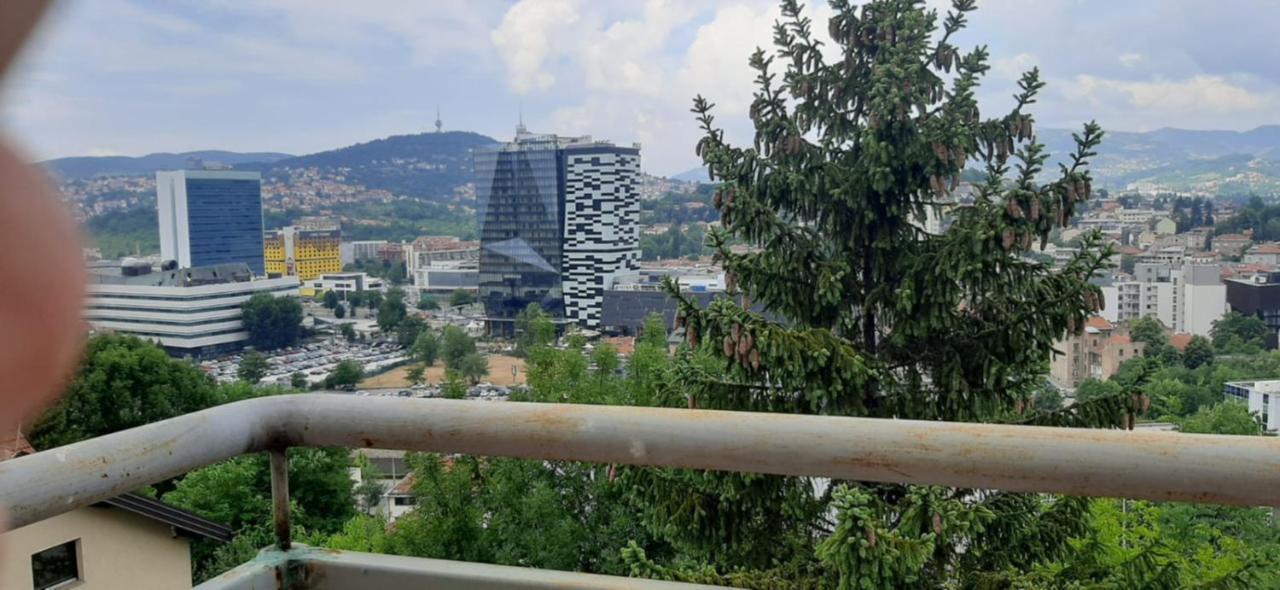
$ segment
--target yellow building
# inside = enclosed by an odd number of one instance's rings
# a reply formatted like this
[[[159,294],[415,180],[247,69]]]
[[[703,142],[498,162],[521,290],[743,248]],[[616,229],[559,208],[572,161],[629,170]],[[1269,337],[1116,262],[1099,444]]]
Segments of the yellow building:
[[[270,232],[264,237],[264,250],[266,270],[269,276],[298,276],[303,285],[300,295],[315,296],[315,292],[307,286],[308,282],[325,274],[342,272],[342,265],[340,251],[341,231],[334,223],[327,227],[314,225],[304,226],[291,226]]]

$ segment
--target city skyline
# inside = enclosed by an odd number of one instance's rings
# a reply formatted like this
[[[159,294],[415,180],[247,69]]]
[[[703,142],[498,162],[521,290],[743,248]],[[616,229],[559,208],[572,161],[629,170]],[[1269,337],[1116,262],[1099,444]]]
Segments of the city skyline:
[[[687,108],[697,92],[720,105],[716,112],[735,142],[749,138],[745,114],[752,74],[745,62],[754,46],[770,46],[770,25],[777,17],[776,2],[768,1],[590,3],[577,0],[419,4],[390,1],[359,5],[278,0],[252,3],[163,3],[139,0],[64,3],[53,13],[0,96],[0,125],[25,142],[34,160],[79,155],[128,155],[208,149],[309,153],[390,135],[434,130],[438,106],[445,130],[468,130],[507,140],[520,115],[533,131],[592,135],[645,146],[647,172],[670,175],[695,167],[696,126]],[[1268,40],[1280,31],[1280,23],[1254,18],[1251,27],[1237,26],[1265,4],[1246,0],[1213,4],[1143,1],[1114,6],[1092,1],[1053,0],[1028,5],[1002,0],[984,3],[958,41],[963,48],[986,41],[995,59],[979,97],[987,109],[1005,108],[1018,72],[1037,64],[1049,85],[1036,109],[1041,127],[1073,127],[1094,117],[1107,129],[1140,131],[1163,127],[1242,130],[1280,121],[1280,61]],[[808,12],[821,33],[830,9],[816,1]]]

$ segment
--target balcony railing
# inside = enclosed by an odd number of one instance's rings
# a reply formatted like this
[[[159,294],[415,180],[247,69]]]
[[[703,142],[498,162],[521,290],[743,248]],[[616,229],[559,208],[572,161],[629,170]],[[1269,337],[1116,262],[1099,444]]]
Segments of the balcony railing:
[[[524,458],[677,467],[856,480],[1252,506],[1280,506],[1280,439],[1133,431],[1099,430],[651,408],[382,398],[315,394],[269,397],[230,404],[0,463],[0,499],[9,511],[11,528],[33,523],[230,457],[267,451],[271,458],[276,549],[264,551],[257,559],[200,586],[202,590],[253,588],[302,589],[460,587],[537,588],[691,587],[687,585],[497,566],[293,547],[289,534],[289,498],[285,452],[291,446],[379,448]]]

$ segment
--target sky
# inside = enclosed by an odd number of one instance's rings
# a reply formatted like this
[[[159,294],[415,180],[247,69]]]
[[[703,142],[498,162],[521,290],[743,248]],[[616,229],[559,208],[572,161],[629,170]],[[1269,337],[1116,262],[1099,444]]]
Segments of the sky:
[[[697,93],[711,99],[731,141],[750,141],[746,112],[753,86],[747,58],[756,47],[769,48],[778,5],[766,0],[62,0],[0,91],[0,130],[17,137],[33,160],[82,155],[129,155],[209,149],[310,153],[386,136],[432,130],[438,106],[446,130],[476,131],[503,140],[511,137],[520,116],[532,131],[571,135],[588,134],[622,144],[641,143],[645,170],[655,174],[675,174],[695,167],[698,131],[688,107]],[[978,96],[989,114],[1008,107],[1019,72],[1038,65],[1048,86],[1033,111],[1042,127],[1074,127],[1095,118],[1107,129],[1142,131],[1165,127],[1244,130],[1280,121],[1280,4],[1270,0],[981,0],[968,28],[955,38],[960,47],[989,46],[992,68]],[[823,32],[829,9],[819,1],[807,11]]]

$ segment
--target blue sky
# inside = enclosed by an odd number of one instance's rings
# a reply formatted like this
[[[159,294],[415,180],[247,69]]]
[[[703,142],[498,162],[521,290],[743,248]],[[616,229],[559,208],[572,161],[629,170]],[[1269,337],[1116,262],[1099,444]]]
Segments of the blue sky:
[[[696,128],[688,110],[691,97],[700,92],[716,103],[733,140],[749,140],[744,111],[750,99],[751,75],[744,62],[754,46],[767,46],[777,6],[770,0],[159,0],[66,0],[61,3],[0,93],[0,127],[24,142],[33,158],[215,149],[309,153],[388,135],[429,130],[439,105],[446,129],[476,131],[499,138],[510,137],[520,111],[530,129],[642,143],[645,169],[660,175],[695,167]],[[1110,129],[1143,130],[1165,127],[1242,130],[1280,121],[1280,4],[1267,0],[985,0],[958,41],[964,48],[985,42],[991,49],[993,67],[980,96],[989,110],[1006,106],[1019,71],[1038,64],[1050,85],[1034,111],[1042,126],[1071,127],[1093,117]],[[826,6],[819,2],[811,16],[825,24]]]

